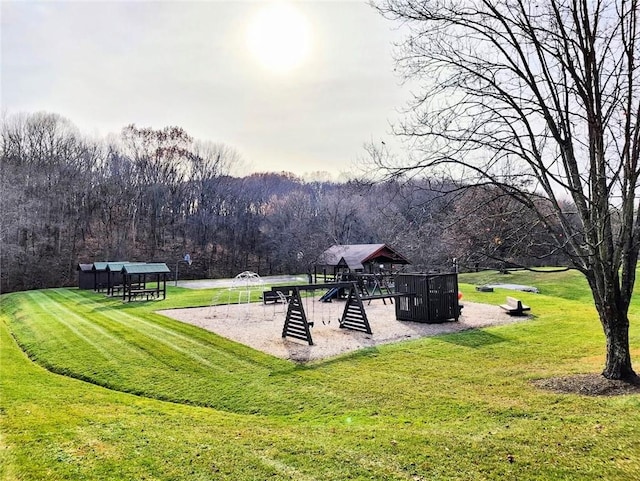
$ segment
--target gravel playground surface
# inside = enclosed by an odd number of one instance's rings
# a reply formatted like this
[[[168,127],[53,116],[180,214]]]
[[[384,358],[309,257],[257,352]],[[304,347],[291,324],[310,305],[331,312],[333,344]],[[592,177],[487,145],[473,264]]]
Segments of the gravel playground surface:
[[[375,300],[368,304],[365,300],[364,305],[373,334],[341,329],[338,324],[345,306],[345,301],[322,302],[309,298],[303,298],[303,304],[308,320],[315,322],[311,332],[314,345],[291,338],[281,338],[286,314],[286,306],[282,304],[251,303],[222,305],[200,308],[177,309],[157,311],[162,315],[212,331],[219,335],[280,358],[303,362],[323,359],[369,347],[428,336],[450,333],[476,328],[499,325],[525,320],[530,317],[511,317],[497,306],[465,302],[460,321],[432,324],[395,320],[395,306],[388,301],[386,305],[380,300]]]

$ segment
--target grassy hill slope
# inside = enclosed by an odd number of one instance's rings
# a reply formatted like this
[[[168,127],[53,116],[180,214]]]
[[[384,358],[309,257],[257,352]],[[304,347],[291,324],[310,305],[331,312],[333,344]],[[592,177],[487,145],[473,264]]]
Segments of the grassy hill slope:
[[[388,345],[304,366],[276,359],[200,329],[152,313],[154,309],[208,304],[216,292],[171,289],[168,301],[124,304],[92,293],[63,289],[17,293],[1,297],[0,352],[1,479],[137,479],[320,480],[373,479],[383,480],[578,479],[636,479],[640,468],[640,400],[638,396],[594,397],[555,394],[536,389],[531,380],[572,373],[599,372],[603,363],[604,340],[583,280],[572,272],[538,278],[521,272],[507,282],[537,285],[542,294],[517,293],[532,308],[536,318],[512,325]],[[509,292],[477,293],[472,284],[489,282],[473,276],[461,277],[465,300],[499,304]],[[636,365],[640,356],[640,326],[634,313],[631,337]]]

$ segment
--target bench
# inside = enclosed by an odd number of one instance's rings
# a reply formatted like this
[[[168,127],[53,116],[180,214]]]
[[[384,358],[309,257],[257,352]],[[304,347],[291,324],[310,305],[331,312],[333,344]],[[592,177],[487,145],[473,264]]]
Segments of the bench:
[[[263,303],[266,304],[271,302],[278,303],[282,302],[284,303],[288,302],[289,296],[285,296],[280,290],[276,290],[263,291]]]
[[[138,298],[138,295],[141,299],[144,295],[146,298],[146,300],[157,298],[159,298],[159,291],[156,289],[132,289],[128,291],[128,296],[130,300],[134,300]]]
[[[506,296],[506,304],[500,305],[500,307],[506,311],[509,315],[516,316],[520,316],[525,315],[524,312],[530,310],[530,306],[523,305],[521,301],[515,298]]]
[[[111,286],[111,294],[112,296],[116,296],[126,290],[126,287],[122,284],[119,284]],[[131,290],[143,290],[144,288],[143,284],[139,283],[133,283],[127,286]]]
[[[405,294],[394,294],[388,293],[390,294],[369,295],[364,295],[359,298],[362,300],[367,300],[386,299],[392,299],[400,297],[404,295]]]
[[[485,285],[481,285],[483,286],[477,286],[475,287],[476,291],[481,292],[492,292],[494,291],[493,287]]]

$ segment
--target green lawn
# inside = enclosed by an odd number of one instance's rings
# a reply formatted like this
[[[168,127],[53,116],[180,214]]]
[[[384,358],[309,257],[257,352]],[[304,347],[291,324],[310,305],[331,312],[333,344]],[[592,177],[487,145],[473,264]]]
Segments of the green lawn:
[[[9,294],[0,297],[0,421],[0,478],[4,480],[108,479],[117,480],[412,480],[636,480],[640,471],[640,396],[603,398],[555,394],[535,389],[530,380],[574,373],[597,372],[603,367],[604,340],[584,280],[574,271],[562,273],[480,273],[461,276],[463,300],[500,304],[510,292],[476,293],[473,285],[494,282],[536,285],[542,294],[517,293],[532,309],[535,319],[510,325],[383,346],[304,366],[268,356],[200,329],[154,314],[155,309],[209,305],[213,299],[226,300],[223,291],[170,288],[167,301],[126,303],[70,288]],[[633,306],[631,340],[636,369],[640,371],[640,333],[638,305]]]

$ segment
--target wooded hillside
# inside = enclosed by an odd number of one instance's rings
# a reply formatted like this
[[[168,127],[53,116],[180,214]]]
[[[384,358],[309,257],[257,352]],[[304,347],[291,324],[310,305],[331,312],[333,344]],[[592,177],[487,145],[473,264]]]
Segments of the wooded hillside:
[[[532,216],[508,198],[496,196],[489,188],[461,191],[431,180],[397,178],[373,185],[356,182],[305,181],[288,173],[259,173],[240,178],[229,175],[240,158],[230,146],[195,140],[178,126],[157,130],[127,125],[119,135],[101,139],[88,139],[69,121],[56,114],[36,113],[11,116],[3,119],[1,152],[2,224],[0,230],[1,292],[76,284],[76,264],[103,260],[160,261],[172,266],[188,251],[194,262],[189,268],[180,268],[181,277],[210,277],[233,276],[246,269],[265,274],[308,272],[319,253],[334,243],[388,243],[412,261],[416,270],[449,270],[455,257],[463,268],[501,266],[505,262],[527,264],[562,262],[559,258],[543,257],[550,252],[544,243],[545,234]]]

